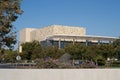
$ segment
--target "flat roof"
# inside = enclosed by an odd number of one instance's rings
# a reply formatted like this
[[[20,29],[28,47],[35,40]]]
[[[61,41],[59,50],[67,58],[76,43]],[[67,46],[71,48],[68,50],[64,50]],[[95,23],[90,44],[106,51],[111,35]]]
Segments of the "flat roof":
[[[54,40],[54,38],[67,39],[79,39],[92,40],[100,40],[111,41],[115,41],[116,39],[120,39],[118,37],[114,37],[102,36],[98,36],[86,35],[82,36],[76,35],[52,35],[54,36],[50,36],[46,39]]]

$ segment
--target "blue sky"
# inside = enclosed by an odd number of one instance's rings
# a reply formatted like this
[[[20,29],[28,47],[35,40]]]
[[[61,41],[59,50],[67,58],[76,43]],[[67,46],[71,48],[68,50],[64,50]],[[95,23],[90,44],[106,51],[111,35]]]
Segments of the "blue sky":
[[[93,35],[110,36],[116,37],[120,36],[120,0],[23,0],[21,7],[24,12],[18,19],[14,24],[14,25],[17,29],[17,31],[18,31],[23,28],[31,27],[35,28],[39,28],[54,24],[59,25],[76,26],[85,27],[87,31],[87,35]]]

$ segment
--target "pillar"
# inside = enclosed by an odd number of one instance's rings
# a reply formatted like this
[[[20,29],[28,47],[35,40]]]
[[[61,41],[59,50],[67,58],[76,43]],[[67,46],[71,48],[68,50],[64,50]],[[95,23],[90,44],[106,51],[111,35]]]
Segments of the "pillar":
[[[22,46],[20,44],[19,49],[19,53],[22,53]]]
[[[88,46],[88,40],[86,40],[86,46]]]
[[[63,45],[63,49],[65,47],[66,43],[65,44],[65,40],[64,38]]]
[[[109,41],[109,44],[113,43],[111,42],[113,41]]]
[[[61,47],[61,39],[59,39],[58,44],[60,50]]]
[[[46,39],[46,45],[49,46],[49,41],[50,40]]]
[[[98,41],[98,45],[100,45],[101,41],[99,39]]]
[[[75,39],[73,39],[73,46],[75,42]]]

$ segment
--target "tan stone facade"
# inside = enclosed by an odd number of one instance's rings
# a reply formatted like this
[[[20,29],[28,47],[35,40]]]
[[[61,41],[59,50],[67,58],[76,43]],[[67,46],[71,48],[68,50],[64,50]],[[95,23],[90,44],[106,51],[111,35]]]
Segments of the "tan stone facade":
[[[27,28],[20,30],[20,37],[19,35],[20,40],[19,38],[20,42],[25,43],[26,42],[30,42],[32,40],[30,39],[31,37],[30,33],[36,29],[33,28]]]
[[[67,35],[76,36],[74,35],[85,36],[86,34],[86,29],[82,27],[76,27],[68,26],[56,25],[52,25],[50,26],[38,29],[30,28],[26,28],[21,30],[20,33],[20,42],[24,43],[25,42],[30,42],[34,40],[41,41],[43,41],[52,36],[57,35]]]

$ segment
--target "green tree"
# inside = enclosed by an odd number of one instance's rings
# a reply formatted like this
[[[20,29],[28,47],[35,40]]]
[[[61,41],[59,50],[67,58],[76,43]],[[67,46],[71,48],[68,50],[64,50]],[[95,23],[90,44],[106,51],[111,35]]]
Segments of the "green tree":
[[[114,56],[114,48],[112,44],[102,44],[101,46],[100,44],[99,50],[99,54],[101,54],[106,60],[109,56],[109,58],[113,58]]]
[[[42,54],[43,54],[43,58],[45,58],[49,57],[54,59],[58,59],[59,58],[65,53],[64,49],[60,49],[56,46],[49,46],[45,48],[44,47]]]
[[[84,54],[86,50],[86,46],[84,44],[76,43],[74,44],[69,44],[66,46],[65,47],[65,52],[70,53],[68,54],[72,55],[72,58],[75,59],[82,59],[83,55]]]
[[[97,55],[96,60],[96,64],[99,66],[104,66],[106,62],[105,63],[105,58],[103,56],[99,55]]]
[[[14,28],[12,24],[18,17],[18,15],[22,14],[23,11],[22,11],[20,7],[21,1],[22,0],[0,0],[0,51],[2,47],[3,48],[4,47],[13,48],[13,46],[16,42],[16,30],[15,32]]]
[[[22,51],[21,56],[25,59],[29,60],[33,60],[40,57],[42,49],[42,48],[38,41],[34,41],[32,42],[28,42],[21,44],[23,52]]]
[[[98,45],[93,45],[95,46],[88,46],[86,47],[86,51],[84,55],[85,59],[90,60],[96,61],[95,60],[96,56],[97,58],[98,52]]]
[[[38,44],[38,46],[37,44],[32,52],[33,53],[31,57],[31,59],[43,58],[42,57],[41,51],[42,53],[42,48],[40,44]]]
[[[117,40],[113,42],[113,44],[115,52],[115,58],[119,59],[120,61],[120,39],[117,39]]]
[[[17,52],[15,51],[9,50],[5,50],[2,60],[4,60],[4,62],[15,62],[16,60]]]
[[[114,47],[120,46],[120,39],[118,39],[113,42]]]
[[[115,47],[115,56],[114,54],[115,58],[117,58],[119,61],[120,59],[120,46],[116,46],[118,47]]]

